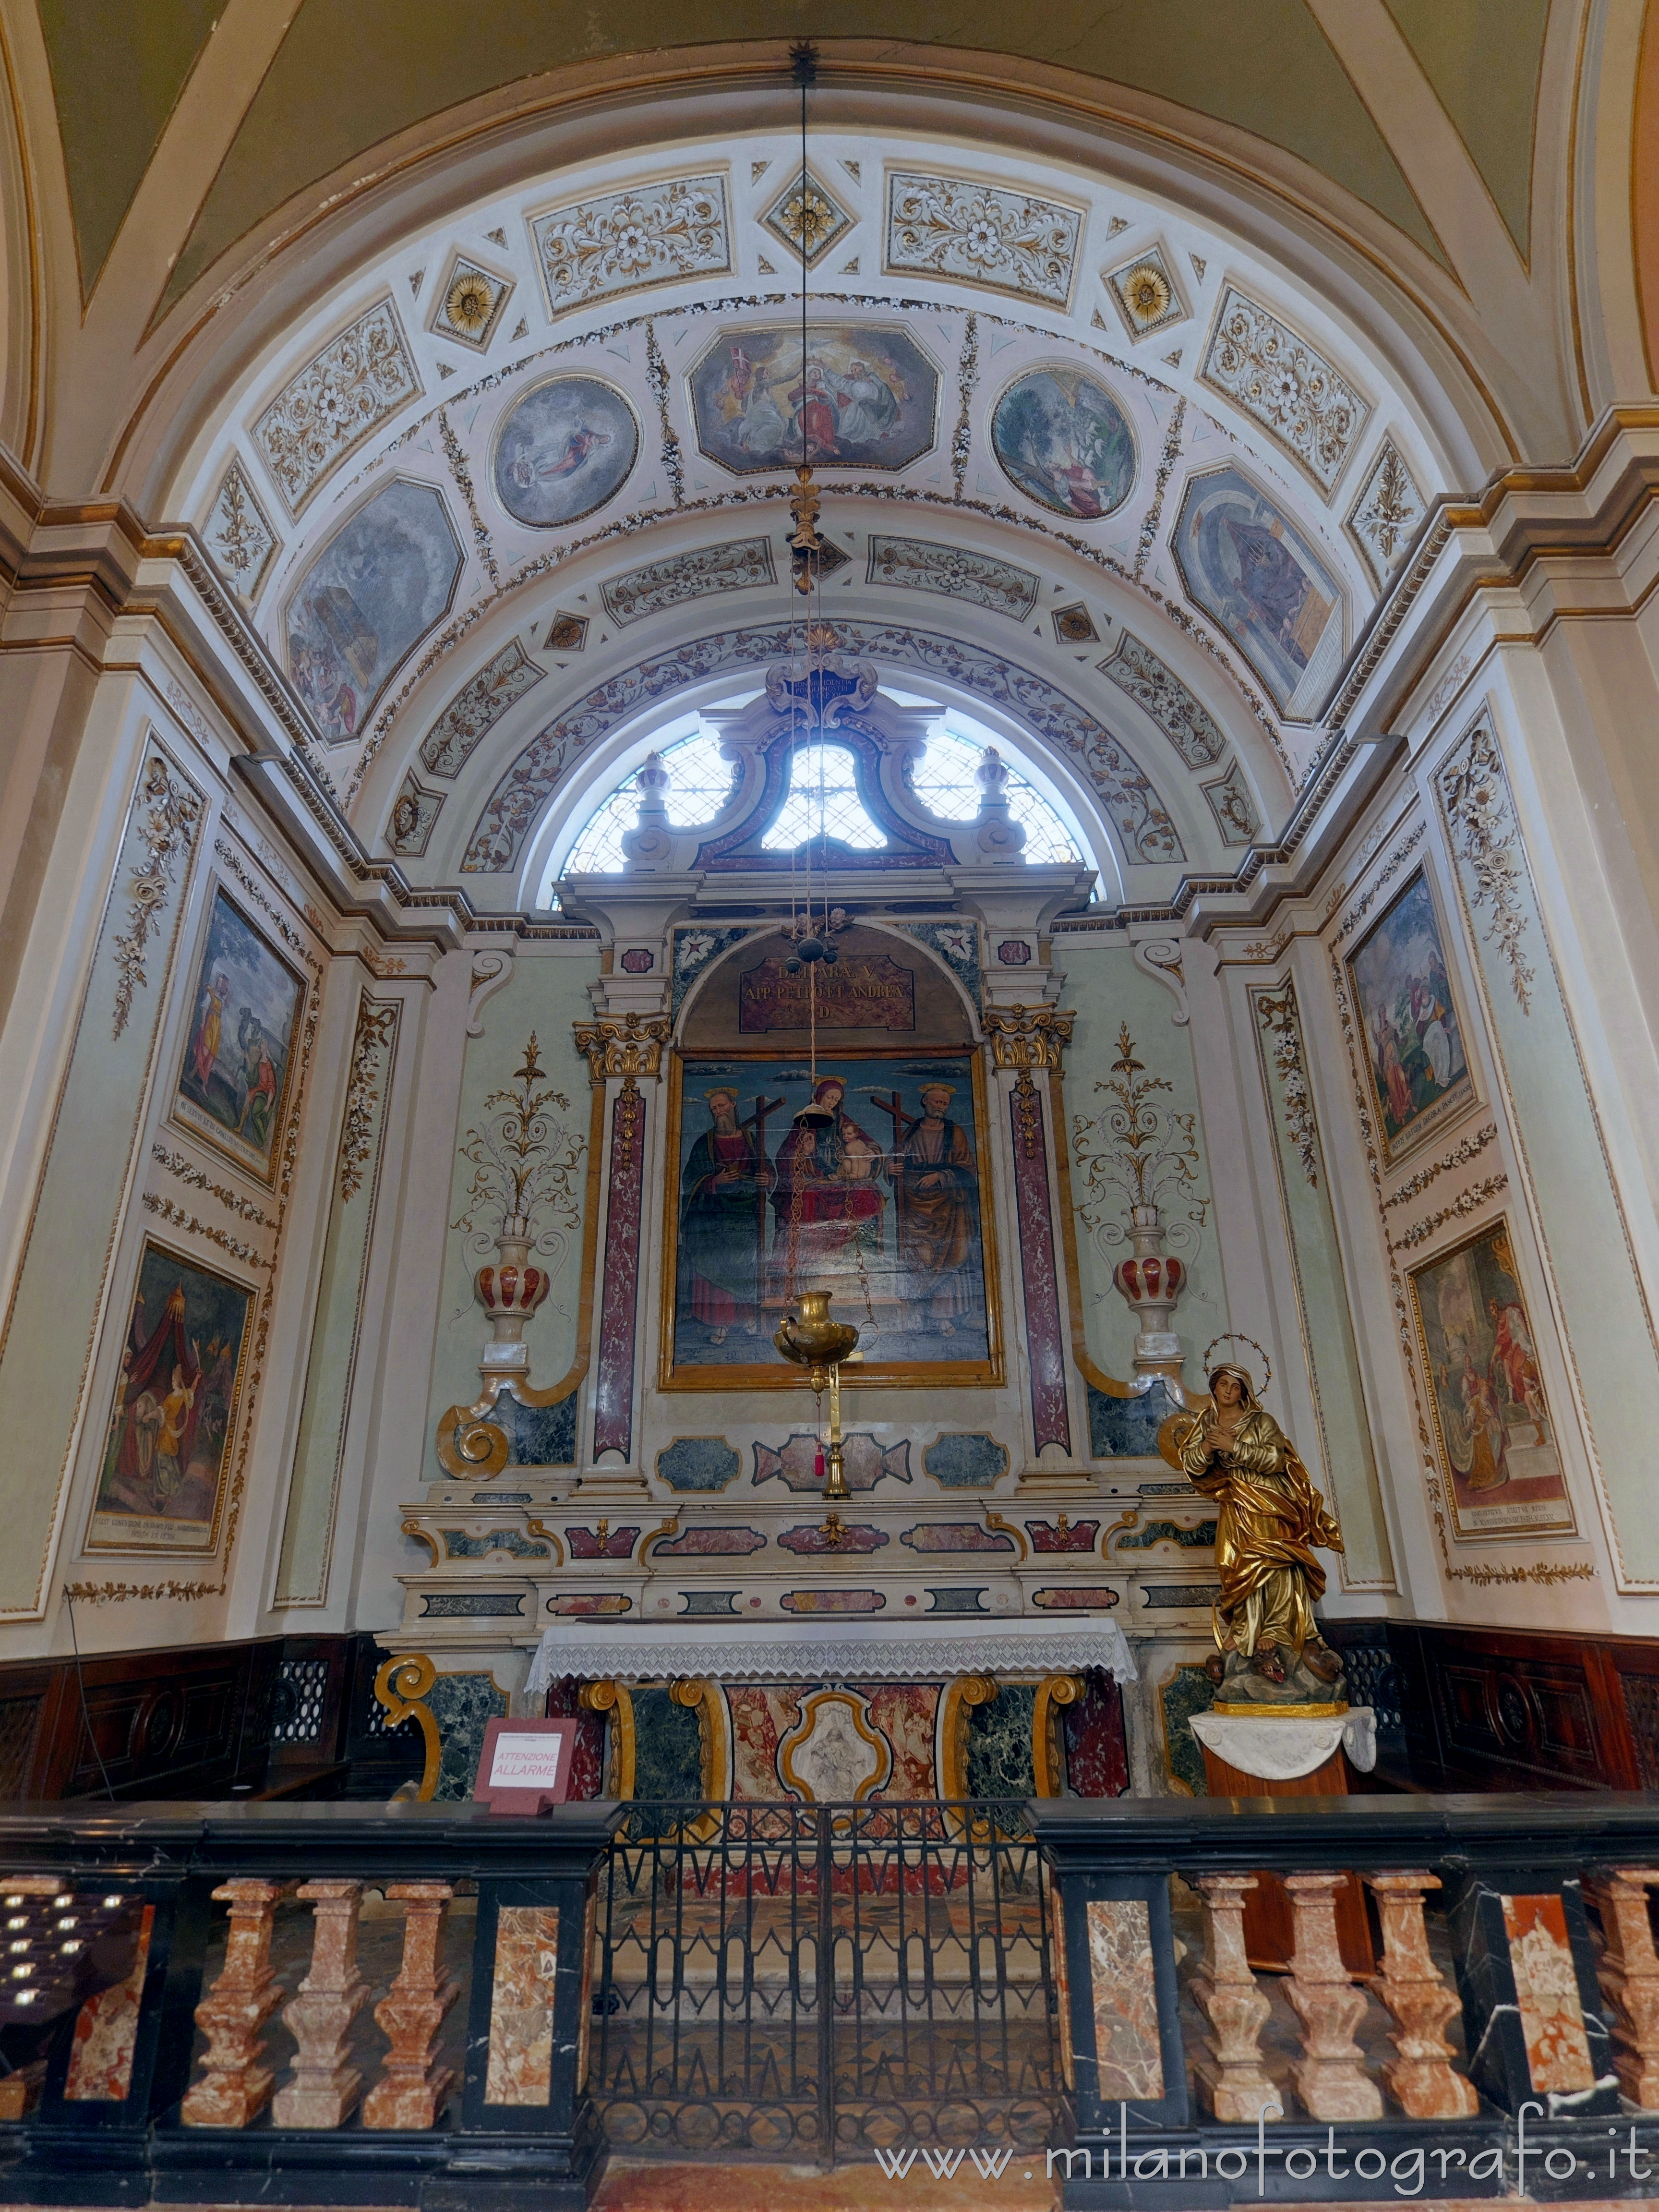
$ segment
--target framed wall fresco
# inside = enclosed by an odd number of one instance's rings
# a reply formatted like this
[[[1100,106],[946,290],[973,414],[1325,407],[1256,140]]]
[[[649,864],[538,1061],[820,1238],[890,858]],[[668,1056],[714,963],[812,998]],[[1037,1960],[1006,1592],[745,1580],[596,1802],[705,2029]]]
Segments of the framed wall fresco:
[[[1455,1536],[1461,1540],[1577,1531],[1554,1422],[1546,1397],[1506,1217],[1418,1268],[1408,1274],[1413,1314],[1428,1382],[1442,1474]]]
[[[858,1042],[818,1052],[816,1087],[807,1065],[787,1048],[676,1051],[670,1072],[668,1141],[672,1169],[666,1194],[659,1382],[672,1389],[802,1388],[800,1374],[774,1351],[771,1335],[805,1289],[830,1290],[832,1315],[862,1331],[848,1384],[999,1382],[1002,1359],[982,1072],[975,1053]],[[796,1125],[795,1114],[814,1098],[836,1117],[817,1132]]]
[[[463,566],[463,554],[442,495],[435,486],[398,478],[368,500],[333,537],[306,572],[289,602],[285,623],[288,673],[329,742],[341,742],[359,733],[393,672],[421,636],[448,611]]]
[[[999,398],[992,414],[989,439],[1000,467],[1018,489],[1039,505],[1070,519],[1095,519],[1111,514],[1130,495],[1137,473],[1137,453],[1132,428],[1116,399],[1099,380],[1071,367],[1030,369],[1018,376]]]
[[[1364,1042],[1365,1059],[1383,1157],[1391,1164],[1468,1107],[1476,1097],[1464,1046],[1465,1030],[1452,992],[1441,920],[1425,870],[1419,869],[1346,959],[1351,990]]]
[[[273,1181],[275,1154],[293,1074],[294,1048],[305,991],[304,978],[265,939],[221,884],[214,885],[208,922],[198,970],[185,1048],[171,1116],[269,1186]]]
[[[1231,464],[1195,476],[1188,482],[1170,542],[1187,593],[1231,636],[1287,719],[1310,720],[1320,712],[1340,669],[1344,631],[1343,592],[1334,570],[1293,522],[1236,465]]]
[[[556,527],[574,522],[596,511],[613,496],[631,473],[639,451],[639,427],[633,410],[619,390],[597,378],[562,375],[534,386],[512,404],[497,430],[490,468],[495,495],[507,514],[530,527]]]
[[[155,1552],[210,1555],[217,1545],[255,1291],[147,1237],[142,1249],[85,1547],[88,1552]]]
[[[700,449],[711,459],[738,475],[793,468],[801,459],[803,434],[811,461],[888,470],[902,469],[931,449],[936,437],[939,372],[906,330],[854,323],[811,326],[804,359],[799,325],[722,329],[689,373],[690,397]]]

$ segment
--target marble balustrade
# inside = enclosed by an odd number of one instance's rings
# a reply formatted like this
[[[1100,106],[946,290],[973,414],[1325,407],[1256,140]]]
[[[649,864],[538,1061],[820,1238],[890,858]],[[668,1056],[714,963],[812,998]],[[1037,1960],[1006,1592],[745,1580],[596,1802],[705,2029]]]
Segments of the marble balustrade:
[[[1053,1887],[1057,1978],[1074,2101],[1074,2155],[1063,2205],[1104,2205],[1101,2183],[1184,2177],[1235,2142],[1251,2146],[1235,2195],[1256,2194],[1256,2157],[1281,2161],[1265,2193],[1288,2197],[1333,2142],[1393,2158],[1432,2146],[1448,2171],[1514,2182],[1528,2137],[1566,2199],[1644,2177],[1659,2149],[1659,1960],[1651,1917],[1659,1893],[1658,1813],[1646,1797],[1598,1797],[1593,1823],[1565,1800],[1394,1796],[1332,1800],[1040,1800],[1029,1808]],[[1283,1882],[1294,1925],[1287,1972],[1273,1972],[1247,1950],[1244,1901],[1265,1872]],[[1378,1939],[1376,1973],[1352,1972],[1338,1942],[1334,1902],[1352,1874],[1367,1889]],[[1321,2195],[1381,2194],[1376,2166],[1367,2178]]]

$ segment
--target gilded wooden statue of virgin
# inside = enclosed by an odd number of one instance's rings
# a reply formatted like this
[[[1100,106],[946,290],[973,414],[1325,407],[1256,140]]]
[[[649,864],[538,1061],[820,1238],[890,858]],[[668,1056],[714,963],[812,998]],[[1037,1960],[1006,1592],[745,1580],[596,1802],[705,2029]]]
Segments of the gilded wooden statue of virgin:
[[[1343,1550],[1341,1534],[1291,1441],[1260,1404],[1248,1369],[1224,1361],[1207,1374],[1209,1397],[1198,1410],[1172,1418],[1159,1439],[1165,1457],[1218,1508],[1216,1540],[1219,1592],[1212,1616],[1218,1656],[1209,1668],[1226,1697],[1260,1705],[1336,1701],[1343,1664],[1320,1634],[1313,1609],[1328,1581],[1316,1550]]]

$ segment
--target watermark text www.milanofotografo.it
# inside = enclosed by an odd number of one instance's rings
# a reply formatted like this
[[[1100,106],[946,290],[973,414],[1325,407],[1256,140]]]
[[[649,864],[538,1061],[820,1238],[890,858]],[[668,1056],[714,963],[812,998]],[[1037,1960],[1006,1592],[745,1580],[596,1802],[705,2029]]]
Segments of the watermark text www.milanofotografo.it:
[[[1571,2179],[1643,2181],[1659,2177],[1653,2153],[1637,2141],[1637,2128],[1607,2127],[1605,2143],[1541,2146],[1528,2137],[1528,2119],[1544,2118],[1544,2106],[1529,2101],[1519,2108],[1515,2141],[1471,2152],[1464,2147],[1340,2143],[1334,2126],[1328,2129],[1325,2145],[1280,2145],[1267,2136],[1267,2121],[1284,2117],[1279,2106],[1269,2105],[1258,2120],[1255,2145],[1135,2150],[1122,2106],[1116,2149],[1076,2147],[1019,2154],[1010,2148],[955,2149],[911,2147],[876,2150],[879,2167],[890,2179],[953,2179],[965,2165],[986,2182],[1054,2177],[1145,2181],[1217,2179],[1237,2185],[1253,2175],[1257,2197],[1266,2198],[1278,2176],[1304,2183],[1319,2175],[1336,2183],[1354,2179],[1382,2185],[1403,2200],[1419,2197],[1431,2179],[1441,2189],[1461,2179],[1512,2184],[1518,2196],[1541,2173],[1558,2185]]]

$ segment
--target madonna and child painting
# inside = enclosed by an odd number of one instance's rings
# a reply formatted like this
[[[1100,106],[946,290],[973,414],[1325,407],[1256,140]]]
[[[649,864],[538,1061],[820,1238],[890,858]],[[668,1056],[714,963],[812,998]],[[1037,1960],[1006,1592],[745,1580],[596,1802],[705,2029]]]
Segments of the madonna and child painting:
[[[687,1059],[680,1065],[678,1179],[673,1209],[672,1378],[683,1383],[702,1370],[731,1385],[733,1367],[757,1370],[742,1380],[786,1382],[792,1378],[770,1345],[773,1333],[805,1290],[830,1291],[834,1317],[859,1327],[860,1367],[875,1380],[885,1365],[927,1366],[938,1380],[984,1376],[995,1356],[995,1326],[987,1302],[987,1224],[972,1063],[960,1054],[931,1059],[874,1054],[820,1060],[817,1071],[763,1059]],[[796,1118],[809,1103],[822,1111],[815,1121]]]

